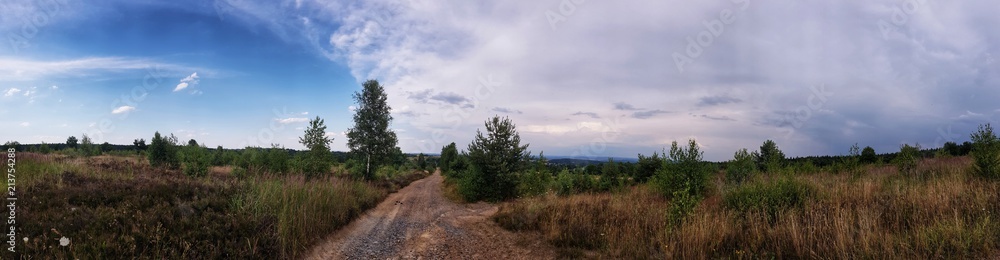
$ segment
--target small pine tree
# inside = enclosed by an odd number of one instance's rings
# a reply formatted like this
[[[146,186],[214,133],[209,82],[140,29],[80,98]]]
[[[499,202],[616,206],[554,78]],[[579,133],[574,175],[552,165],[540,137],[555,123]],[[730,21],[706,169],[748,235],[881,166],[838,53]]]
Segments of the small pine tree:
[[[465,175],[461,189],[465,191],[466,199],[470,201],[484,200],[495,201],[500,201],[513,198],[517,195],[517,185],[516,174],[526,169],[528,159],[531,153],[527,151],[528,145],[521,145],[519,136],[513,123],[506,117],[502,119],[495,115],[492,119],[485,121],[486,135],[478,130],[475,139],[468,147],[468,158],[472,167]]]
[[[778,147],[774,141],[770,140],[766,140],[760,148],[759,153],[755,153],[758,169],[767,173],[772,173],[777,171],[784,167],[785,161],[785,156],[781,150]]]
[[[188,146],[184,147],[180,155],[180,158],[183,163],[183,171],[185,175],[196,177],[202,177],[207,176],[209,165],[210,167],[210,158],[208,153],[204,147],[194,146]]]
[[[300,137],[299,142],[305,146],[309,151],[302,160],[300,165],[301,169],[307,178],[317,177],[326,174],[330,171],[331,164],[329,160],[330,156],[330,150],[329,145],[334,140],[326,135],[326,127],[323,119],[317,116],[314,120],[310,120],[309,125],[305,131],[304,136]]]
[[[986,178],[996,179],[1000,179],[1000,140],[995,134],[990,123],[984,125],[980,125],[976,133],[971,134],[971,138],[973,145],[971,154],[974,161],[974,171],[976,175]]]

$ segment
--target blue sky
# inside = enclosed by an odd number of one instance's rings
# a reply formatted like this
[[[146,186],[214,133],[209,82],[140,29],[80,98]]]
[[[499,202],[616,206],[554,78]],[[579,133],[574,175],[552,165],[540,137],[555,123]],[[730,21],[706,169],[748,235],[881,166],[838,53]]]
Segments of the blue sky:
[[[884,1],[826,2],[732,0],[708,1],[474,1],[453,2],[384,0],[362,1],[293,0],[137,1],[11,0],[0,5],[0,141],[64,142],[67,136],[87,133],[99,142],[128,143],[137,138],[150,139],[154,130],[229,148],[276,143],[294,149],[308,118],[325,118],[335,150],[346,150],[343,132],[351,126],[351,95],[366,79],[378,79],[386,87],[403,151],[435,153],[452,140],[463,148],[490,115],[510,116],[535,154],[630,157],[659,150],[676,140],[698,139],[708,160],[727,160],[739,148],[755,149],[771,138],[790,156],[844,154],[854,142],[888,153],[905,143],[934,147],[946,141],[965,141],[979,123],[1000,123],[1000,65],[997,61],[1000,22],[990,1]]]

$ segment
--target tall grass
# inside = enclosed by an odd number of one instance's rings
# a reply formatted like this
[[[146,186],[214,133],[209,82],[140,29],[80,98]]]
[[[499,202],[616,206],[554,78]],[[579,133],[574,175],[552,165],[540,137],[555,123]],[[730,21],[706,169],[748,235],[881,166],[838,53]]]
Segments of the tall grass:
[[[384,190],[379,189],[367,183],[338,178],[328,178],[324,180],[306,182],[300,175],[290,177],[257,177],[250,180],[246,191],[236,198],[233,203],[238,212],[247,213],[260,218],[275,217],[282,257],[292,258],[305,251],[316,241],[345,225],[365,210],[375,206],[388,193]]]
[[[666,212],[672,202],[646,187],[636,187],[620,193],[583,194],[564,197],[548,196],[525,199],[503,204],[493,219],[508,229],[542,233],[547,240],[572,256],[579,250],[592,250],[611,258],[647,259],[668,258],[696,259],[705,258],[889,258],[920,259],[950,257],[963,258],[996,257],[1000,249],[1000,184],[971,176],[971,161],[966,157],[926,159],[916,165],[916,174],[901,174],[892,166],[867,167],[861,177],[820,171],[813,174],[782,177],[758,176],[745,186],[725,184],[721,175],[713,178],[715,188],[679,226],[668,225]],[[770,200],[768,196],[787,197],[802,195],[796,200]],[[735,198],[747,199],[745,204]]]

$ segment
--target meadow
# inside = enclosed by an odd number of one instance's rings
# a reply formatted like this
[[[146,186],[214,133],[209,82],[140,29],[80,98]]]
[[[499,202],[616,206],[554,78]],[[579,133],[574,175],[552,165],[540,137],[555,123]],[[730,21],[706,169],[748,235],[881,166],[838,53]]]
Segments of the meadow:
[[[538,232],[548,242],[558,247],[562,255],[569,258],[590,257],[628,259],[693,259],[716,258],[747,259],[772,258],[909,259],[953,258],[989,258],[1000,255],[1000,183],[972,174],[973,162],[968,156],[920,159],[914,171],[901,171],[893,165],[877,164],[863,166],[858,172],[848,173],[831,168],[797,171],[791,168],[757,174],[748,181],[737,184],[726,181],[724,170],[717,170],[711,175],[704,199],[698,200],[690,213],[677,220],[670,211],[684,200],[666,198],[651,185],[635,185],[611,192],[583,192],[559,196],[558,181],[554,181],[549,192],[539,196],[519,198],[502,204],[493,219],[504,228],[520,232]]]
[[[301,174],[233,174],[234,166],[214,166],[205,177],[188,176],[179,169],[151,167],[145,156],[121,154],[114,156],[83,156],[18,152],[19,220],[19,248],[23,258],[96,259],[206,259],[219,258],[288,259],[298,257],[312,246],[368,209],[373,207],[390,193],[417,179],[427,176],[428,172],[415,170],[389,171],[376,180],[364,181],[349,177],[344,167],[336,167],[325,177],[308,180]],[[60,238],[69,238],[69,246],[60,246]]]

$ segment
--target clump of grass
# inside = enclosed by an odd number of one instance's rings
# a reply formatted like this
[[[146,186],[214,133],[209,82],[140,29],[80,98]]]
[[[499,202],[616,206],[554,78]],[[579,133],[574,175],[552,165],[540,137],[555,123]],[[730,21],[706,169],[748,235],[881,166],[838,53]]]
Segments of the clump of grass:
[[[260,218],[275,218],[278,237],[282,256],[292,258],[326,235],[347,224],[365,210],[374,207],[388,193],[367,183],[338,178],[330,178],[318,181],[306,181],[300,176],[286,176],[284,177],[262,177],[250,179],[246,192],[232,201],[238,212],[247,213]]]
[[[762,211],[772,218],[782,211],[787,209],[796,208],[802,208],[806,202],[814,197],[816,193],[815,189],[808,185],[787,177],[782,177],[772,181],[764,181],[738,186],[724,196],[723,203],[726,208],[740,212]]]

